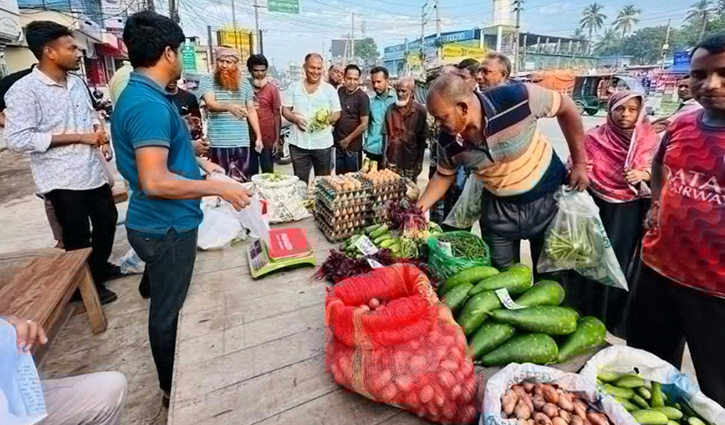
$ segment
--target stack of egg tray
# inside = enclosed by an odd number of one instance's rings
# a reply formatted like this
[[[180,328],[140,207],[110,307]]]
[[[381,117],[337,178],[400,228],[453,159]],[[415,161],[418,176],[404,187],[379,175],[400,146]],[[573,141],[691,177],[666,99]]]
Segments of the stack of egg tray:
[[[366,226],[369,218],[370,206],[370,184],[363,183],[362,189],[343,191],[335,191],[324,179],[317,182],[316,198],[314,216],[318,226],[323,232],[328,240],[335,242],[346,239],[358,230]]]

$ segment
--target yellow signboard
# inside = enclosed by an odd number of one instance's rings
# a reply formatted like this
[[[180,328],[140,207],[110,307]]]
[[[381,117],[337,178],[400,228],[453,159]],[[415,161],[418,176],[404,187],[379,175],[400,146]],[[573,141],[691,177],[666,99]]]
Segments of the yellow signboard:
[[[409,53],[406,57],[406,62],[408,66],[420,66],[421,64],[421,59],[419,51],[414,53]]]
[[[444,59],[455,58],[475,58],[473,59],[481,60],[486,53],[486,50],[480,48],[464,46],[453,44],[447,44],[442,47],[442,55]]]
[[[252,54],[252,48],[255,44],[256,38],[251,30],[245,29],[237,29],[235,30],[230,28],[228,29],[223,29],[217,30],[217,41],[219,45],[225,45],[233,47],[239,50],[244,61]]]

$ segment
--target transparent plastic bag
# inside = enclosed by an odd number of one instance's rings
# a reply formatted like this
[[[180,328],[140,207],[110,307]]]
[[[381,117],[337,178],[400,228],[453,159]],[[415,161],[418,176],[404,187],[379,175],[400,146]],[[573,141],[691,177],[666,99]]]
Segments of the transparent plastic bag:
[[[558,203],[558,212],[546,231],[544,246],[537,265],[538,273],[545,273],[568,269],[574,270],[583,276],[608,286],[612,286],[627,290],[627,283],[599,215],[599,209],[590,195],[586,192],[573,191],[563,185],[555,196]]]
[[[197,246],[203,250],[220,249],[229,246],[236,240],[243,240],[247,238],[246,232],[235,213],[234,208],[226,201],[219,200],[217,201],[202,202],[203,219],[198,231]]]
[[[138,255],[133,248],[130,248],[124,256],[120,260],[120,265],[121,273],[125,275],[132,274],[139,274],[144,272],[145,268],[145,263]]]
[[[483,182],[471,174],[467,180],[460,196],[443,223],[450,226],[461,229],[470,229],[480,218],[482,214],[482,204]]]

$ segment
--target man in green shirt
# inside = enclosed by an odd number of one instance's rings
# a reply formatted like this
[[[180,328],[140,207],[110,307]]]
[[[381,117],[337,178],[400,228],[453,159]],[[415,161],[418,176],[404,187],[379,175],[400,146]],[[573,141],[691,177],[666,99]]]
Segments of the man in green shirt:
[[[363,148],[366,155],[370,160],[378,162],[380,168],[383,164],[384,143],[383,136],[383,130],[386,112],[389,106],[397,101],[397,97],[394,91],[390,87],[388,83],[389,75],[388,70],[384,67],[375,67],[370,72],[370,76],[375,94],[370,101],[370,109],[369,122],[367,134],[367,139]]]

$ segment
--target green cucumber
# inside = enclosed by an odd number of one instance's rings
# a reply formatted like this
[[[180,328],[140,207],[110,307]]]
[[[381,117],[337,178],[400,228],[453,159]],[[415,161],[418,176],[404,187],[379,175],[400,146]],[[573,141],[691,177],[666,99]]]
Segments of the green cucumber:
[[[516,295],[524,292],[532,286],[532,280],[531,269],[525,266],[516,266],[505,271],[483,279],[474,286],[471,294],[474,295],[486,291],[492,291],[497,289],[506,288],[510,294]]]
[[[381,227],[381,224],[374,224],[364,228],[364,232],[367,234],[369,234],[375,231]]]
[[[622,388],[630,388],[635,389],[633,388],[643,387],[644,381],[642,377],[638,375],[634,374],[627,374],[622,377],[615,382],[615,385]]]
[[[385,233],[375,238],[373,242],[376,246],[382,242],[387,240],[392,239],[392,235],[389,233]]]
[[[470,283],[472,284],[481,280],[499,273],[499,271],[492,267],[483,266],[479,267],[475,267],[464,270],[446,279],[445,283],[439,287],[438,295],[444,295],[449,290],[463,283]]]
[[[600,320],[594,317],[583,317],[577,321],[576,330],[572,334],[568,336],[565,342],[561,345],[557,360],[559,364],[564,362],[573,355],[580,354],[585,352],[604,343],[606,335],[606,327]]]
[[[631,413],[637,423],[645,425],[667,425],[669,420],[664,413],[652,410],[638,410]]]
[[[680,425],[679,422],[676,422],[671,420],[669,421],[668,421],[667,425]]]
[[[373,231],[369,234],[370,238],[374,239],[388,232],[388,226],[386,225],[382,225],[377,229]]]
[[[636,410],[640,410],[640,407],[639,407],[635,405],[627,399],[616,397],[615,396],[615,401],[622,405],[628,412],[632,412]]]
[[[642,386],[643,387],[637,387],[635,391],[643,398],[646,400],[651,400],[652,395],[651,393],[646,387]]]
[[[387,248],[397,243],[400,240],[393,238],[389,239],[387,239],[381,242],[379,246],[381,248]]]
[[[575,331],[577,327],[577,318],[575,313],[571,310],[564,307],[554,306],[536,306],[518,310],[511,310],[503,309],[492,311],[493,318],[499,322],[506,323],[531,332],[540,332],[552,335],[568,335]]]
[[[549,335],[538,333],[533,333],[520,336],[515,336],[497,348],[483,356],[481,360],[484,365],[503,365],[511,363],[521,363],[548,364],[552,362],[556,359],[558,352],[558,348],[555,341]]]
[[[564,288],[557,282],[549,280],[546,280],[539,282],[522,294],[515,302],[519,305],[528,307],[546,305],[556,306],[561,304],[564,300],[565,294]]]
[[[647,401],[637,394],[635,394],[631,397],[631,401],[642,409],[650,409],[650,406]]]
[[[606,383],[610,383],[616,381],[621,375],[619,374],[607,372],[599,372],[597,376],[598,379]]]
[[[665,406],[666,407],[661,407],[653,408],[652,410],[658,411],[663,413],[666,415],[668,419],[673,420],[679,420],[683,417],[683,413],[679,410],[673,407]]]
[[[465,335],[471,335],[485,320],[491,311],[502,308],[501,303],[497,295],[493,292],[484,292],[472,296],[469,290],[469,297],[457,319],[458,324],[463,328]]]
[[[652,391],[651,389],[652,396],[650,401],[653,408],[660,407],[664,407],[664,401],[663,394],[661,388],[661,384],[657,382],[652,382]]]
[[[517,330],[512,326],[505,324],[491,321],[485,323],[479,327],[470,339],[470,346],[474,359],[478,360],[484,355],[498,347],[513,337]]]
[[[633,398],[634,394],[634,390],[616,387],[610,384],[604,384],[604,392],[618,398],[629,399]]]
[[[690,416],[687,421],[688,425],[707,425],[706,423],[697,417],[693,416]]]
[[[442,299],[445,305],[449,307],[454,313],[463,306],[468,296],[469,291],[473,288],[473,285],[469,283],[465,283],[460,285],[459,285],[449,291],[444,295]]]

